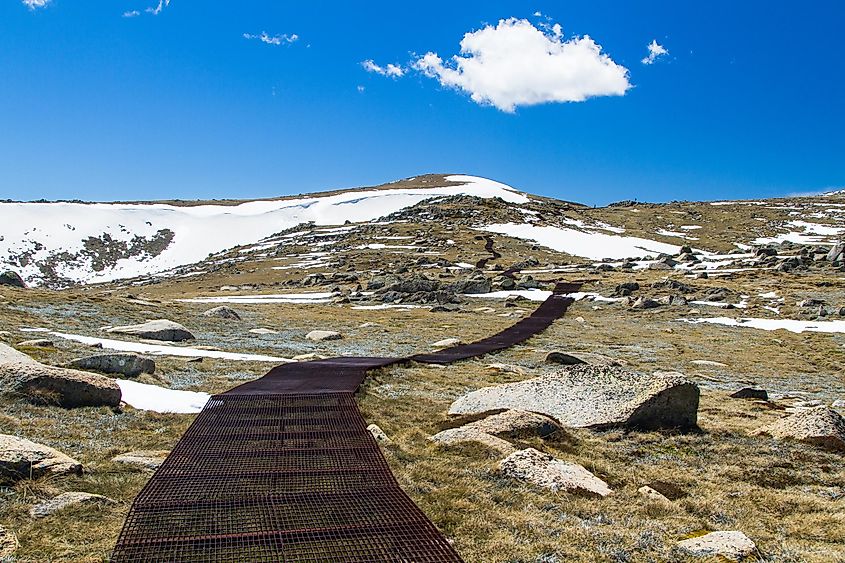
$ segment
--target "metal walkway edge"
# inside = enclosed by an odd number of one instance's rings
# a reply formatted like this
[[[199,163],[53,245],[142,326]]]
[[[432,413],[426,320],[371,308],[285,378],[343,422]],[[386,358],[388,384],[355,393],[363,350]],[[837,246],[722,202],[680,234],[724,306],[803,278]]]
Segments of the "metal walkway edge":
[[[113,562],[210,561],[241,562],[383,562],[406,563],[461,562],[461,558],[428,518],[399,487],[357,407],[354,394],[370,369],[411,361],[446,364],[507,348],[539,333],[564,314],[573,300],[565,295],[579,290],[580,284],[559,283],[552,294],[531,315],[494,336],[469,344],[405,358],[375,358],[345,357],[280,365],[260,378],[212,398],[133,502],[111,558]]]

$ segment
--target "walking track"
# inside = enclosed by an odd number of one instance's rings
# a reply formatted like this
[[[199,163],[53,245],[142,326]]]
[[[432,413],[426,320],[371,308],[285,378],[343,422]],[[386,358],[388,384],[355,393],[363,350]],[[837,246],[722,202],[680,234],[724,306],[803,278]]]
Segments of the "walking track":
[[[374,562],[412,563],[461,562],[461,558],[432,523],[399,487],[357,407],[353,396],[369,370],[410,361],[445,364],[507,348],[538,334],[563,315],[573,300],[565,295],[578,290],[580,285],[563,283],[529,316],[490,338],[433,353],[401,358],[345,357],[280,365],[261,378],[212,397],[133,503],[111,558],[114,562],[197,561]]]

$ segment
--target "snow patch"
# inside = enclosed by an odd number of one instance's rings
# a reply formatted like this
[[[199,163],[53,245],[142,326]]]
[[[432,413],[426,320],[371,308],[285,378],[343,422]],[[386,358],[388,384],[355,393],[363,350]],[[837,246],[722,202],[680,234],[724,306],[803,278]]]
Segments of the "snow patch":
[[[211,397],[208,393],[168,389],[160,386],[144,384],[134,381],[118,379],[114,381],[119,385],[122,394],[121,401],[137,409],[152,411],[160,413],[178,413],[191,414],[200,412]]]

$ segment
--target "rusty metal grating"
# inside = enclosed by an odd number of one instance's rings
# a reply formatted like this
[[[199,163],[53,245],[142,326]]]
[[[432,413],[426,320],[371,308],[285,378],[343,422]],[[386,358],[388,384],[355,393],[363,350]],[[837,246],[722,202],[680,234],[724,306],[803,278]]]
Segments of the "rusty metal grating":
[[[553,294],[532,315],[492,337],[473,343],[409,358],[338,358],[278,366],[263,377],[213,397],[134,501],[112,555],[112,562],[198,561],[371,562],[413,563],[460,562],[460,557],[432,523],[399,487],[356,405],[354,394],[368,370],[410,360],[443,364],[503,349],[542,331],[565,312],[572,300],[563,294],[578,290],[578,284],[558,284]]]

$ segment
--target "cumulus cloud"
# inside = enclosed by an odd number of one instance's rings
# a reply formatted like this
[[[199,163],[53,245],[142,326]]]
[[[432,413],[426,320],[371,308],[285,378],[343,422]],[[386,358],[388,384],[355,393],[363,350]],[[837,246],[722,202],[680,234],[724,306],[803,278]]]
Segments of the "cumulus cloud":
[[[140,12],[137,10],[132,10],[130,11],[125,11],[122,15],[122,17],[126,18],[130,18],[139,16]]]
[[[653,64],[659,57],[669,54],[669,51],[655,40],[653,40],[647,47],[648,51],[648,55],[641,60],[642,64],[649,65]]]
[[[26,6],[31,10],[33,10],[46,7],[52,0],[22,0],[22,3]]]
[[[148,7],[145,11],[153,15],[159,15],[165,7],[169,7],[170,0],[159,0],[157,6],[153,7]]]
[[[586,36],[563,40],[562,29],[559,25],[536,27],[524,19],[511,18],[499,21],[495,27],[488,25],[479,30],[465,34],[460,43],[460,54],[445,62],[437,53],[428,52],[413,63],[413,67],[444,86],[464,91],[478,104],[491,105],[505,112],[514,112],[516,107],[555,102],[580,102],[596,96],[622,96],[631,87],[627,69],[613,61],[591,37]]]
[[[259,40],[264,43],[271,45],[291,44],[299,40],[299,36],[296,34],[288,34],[274,35],[272,36],[263,31],[259,35],[244,33],[243,37],[250,40],[255,39]]]
[[[361,62],[361,64],[366,71],[393,78],[397,78],[403,76],[406,71],[402,66],[393,64],[388,64],[385,66],[378,65],[372,59]]]

